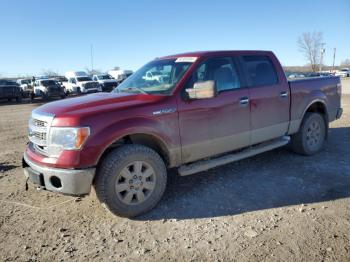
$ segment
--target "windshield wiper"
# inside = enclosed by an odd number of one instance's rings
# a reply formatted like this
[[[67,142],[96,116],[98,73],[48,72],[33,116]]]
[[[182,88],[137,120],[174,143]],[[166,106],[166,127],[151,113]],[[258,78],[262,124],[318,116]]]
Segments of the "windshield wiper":
[[[136,87],[130,87],[126,88],[118,91],[129,91],[136,90],[143,94],[149,94],[147,92],[140,88]]]

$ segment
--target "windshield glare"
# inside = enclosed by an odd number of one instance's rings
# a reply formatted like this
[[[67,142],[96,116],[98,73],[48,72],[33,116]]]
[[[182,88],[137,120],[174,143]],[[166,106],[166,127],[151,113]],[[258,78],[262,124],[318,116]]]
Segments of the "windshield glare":
[[[192,63],[188,62],[176,62],[176,59],[168,59],[164,60],[156,60],[149,63],[144,66],[129,77],[112,92],[128,92],[143,93],[165,95],[169,95],[172,91],[176,85],[190,67]]]
[[[92,78],[88,77],[77,77],[77,81],[79,82],[86,81],[92,81]]]

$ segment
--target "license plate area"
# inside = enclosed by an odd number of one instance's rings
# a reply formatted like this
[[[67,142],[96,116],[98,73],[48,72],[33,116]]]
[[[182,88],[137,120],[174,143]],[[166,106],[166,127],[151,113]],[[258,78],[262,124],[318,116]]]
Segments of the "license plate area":
[[[25,171],[29,179],[32,183],[40,186],[45,187],[44,179],[43,175],[35,171],[31,168],[26,166]]]

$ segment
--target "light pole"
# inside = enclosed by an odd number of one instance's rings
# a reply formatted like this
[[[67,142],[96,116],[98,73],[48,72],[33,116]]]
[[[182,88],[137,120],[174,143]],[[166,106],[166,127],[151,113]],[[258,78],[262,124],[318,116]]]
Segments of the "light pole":
[[[336,48],[333,48],[333,63],[332,70],[334,73],[335,69],[335,62],[336,52]]]
[[[323,71],[322,70],[323,56],[325,52],[325,48],[324,47],[326,43],[321,43],[321,48],[320,53],[321,51],[320,63],[319,68],[319,72]]]
[[[91,62],[91,71],[93,74],[93,45],[91,44],[90,48]]]

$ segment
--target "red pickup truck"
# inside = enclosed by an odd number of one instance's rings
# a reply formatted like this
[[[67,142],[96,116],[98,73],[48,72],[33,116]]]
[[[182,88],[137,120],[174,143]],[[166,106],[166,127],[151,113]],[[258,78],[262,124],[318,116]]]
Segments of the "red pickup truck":
[[[281,66],[274,54],[268,51],[212,51],[180,54],[155,59],[137,71],[112,92],[95,94],[49,103],[34,110],[29,121],[29,142],[24,153],[23,166],[26,177],[37,186],[48,190],[71,195],[87,195],[94,185],[98,198],[115,214],[127,217],[137,216],[152,209],[162,197],[167,183],[167,169],[176,167],[180,176],[189,175],[248,157],[289,144],[295,152],[305,155],[313,155],[321,150],[327,137],[328,123],[341,117],[341,86],[339,77],[322,77],[288,82]]]

